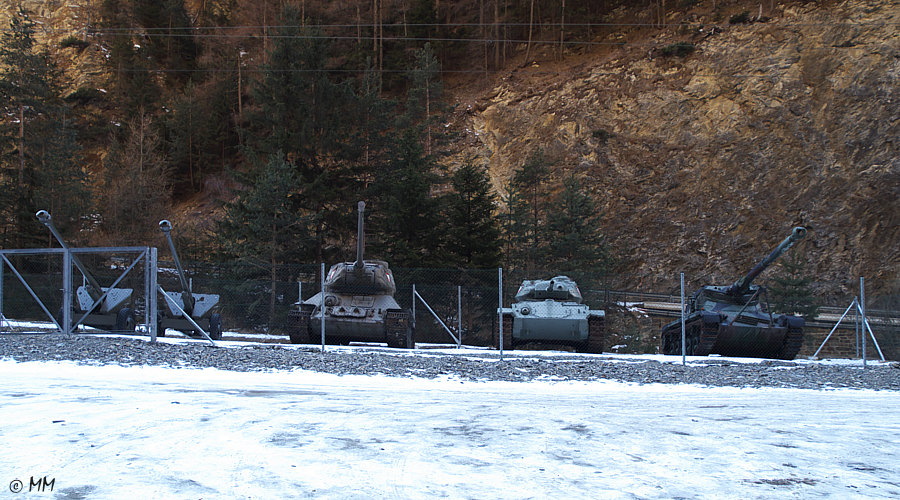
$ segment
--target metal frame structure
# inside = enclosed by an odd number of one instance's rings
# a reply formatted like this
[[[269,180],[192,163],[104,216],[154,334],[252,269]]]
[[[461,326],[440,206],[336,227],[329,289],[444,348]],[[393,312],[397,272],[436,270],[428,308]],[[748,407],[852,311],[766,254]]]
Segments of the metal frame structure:
[[[108,292],[114,288],[134,269],[143,261],[144,283],[144,295],[146,299],[146,307],[144,313],[144,323],[147,327],[152,340],[156,340],[156,324],[155,319],[157,311],[156,280],[157,274],[157,249],[153,247],[98,247],[92,248],[11,249],[0,250],[0,317],[4,318],[9,327],[13,325],[3,313],[3,281],[4,267],[8,266],[54,325],[59,333],[70,334],[78,327],[105,298]],[[105,254],[132,254],[137,256],[99,298],[95,299],[92,307],[73,322],[72,309],[74,292],[73,281],[73,268],[79,260],[77,255]],[[63,258],[62,273],[62,311],[61,318],[57,319],[8,257],[14,255],[30,256],[45,255],[59,255]],[[0,321],[0,333],[3,333],[3,323]]]

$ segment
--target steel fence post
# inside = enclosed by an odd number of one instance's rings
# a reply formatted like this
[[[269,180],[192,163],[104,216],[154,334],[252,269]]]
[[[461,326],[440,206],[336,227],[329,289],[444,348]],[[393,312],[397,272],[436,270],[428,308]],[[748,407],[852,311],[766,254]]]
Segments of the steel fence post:
[[[63,294],[62,317],[62,332],[67,335],[71,333],[72,323],[73,296],[72,257],[70,249],[64,247],[63,258]]]
[[[320,286],[321,295],[320,308],[320,314],[321,348],[321,352],[325,353],[325,285],[324,287],[325,279],[325,265],[323,261],[320,265],[320,275],[321,279]]]
[[[149,274],[148,287],[149,291],[148,296],[148,319],[151,342],[156,342],[159,334],[158,328],[159,326],[157,319],[159,316],[158,305],[158,251],[156,247],[149,247],[149,265],[150,270]]]
[[[457,349],[461,348],[462,338],[462,312],[461,291],[461,287],[462,286],[458,285],[458,338]]]
[[[499,332],[498,337],[500,356],[500,360],[503,361],[503,313],[502,309],[503,307],[502,288],[503,284],[502,267],[498,268],[498,317],[499,326],[498,331]]]
[[[683,366],[686,365],[686,340],[685,317],[685,302],[684,279],[684,275],[683,271],[680,275],[681,297],[681,338],[682,362]]]
[[[862,327],[862,348],[863,368],[867,368],[867,363],[866,356],[867,358],[866,347],[867,347],[865,326],[866,326],[865,292],[864,289],[864,278],[860,276],[860,300],[859,304],[861,315]]]

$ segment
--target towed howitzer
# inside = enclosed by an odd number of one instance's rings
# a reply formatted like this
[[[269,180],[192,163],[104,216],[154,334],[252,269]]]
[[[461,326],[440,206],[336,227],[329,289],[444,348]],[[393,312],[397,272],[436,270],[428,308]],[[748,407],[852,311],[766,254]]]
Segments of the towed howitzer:
[[[129,306],[132,299],[133,289],[127,288],[102,287],[77,256],[70,251],[72,262],[83,276],[84,284],[78,287],[75,294],[78,309],[84,313],[83,318],[78,324],[111,331],[134,331],[136,324],[133,307]],[[53,224],[51,215],[45,210],[41,210],[36,213],[37,219],[49,229],[51,233],[64,249],[71,250]],[[64,315],[61,310],[60,321],[63,321]]]
[[[189,316],[194,322],[208,333],[210,338],[214,340],[221,340],[222,330],[221,315],[216,311],[220,298],[218,294],[211,294],[193,293],[191,284],[184,271],[172,238],[171,233],[173,227],[170,221],[164,220],[159,222],[159,227],[166,237],[178,275],[181,290],[177,292],[164,292],[169,298],[166,302],[166,308],[159,311],[158,323],[158,336],[165,336],[166,327],[195,334],[200,334],[192,323],[185,316],[182,311]],[[178,304],[178,309],[171,303]]]
[[[347,343],[351,341],[385,342],[389,347],[414,348],[413,331],[410,312],[402,309],[394,297],[396,286],[391,270],[386,262],[379,260],[364,260],[364,217],[365,203],[361,200],[358,204],[357,243],[356,261],[339,263],[332,265],[324,280],[323,291],[304,301],[297,302],[289,312],[288,329],[292,343],[319,343],[322,339],[321,331],[324,320],[325,343]]]
[[[802,346],[802,330],[805,325],[803,318],[785,314],[774,316],[771,311],[762,307],[760,297],[766,292],[765,288],[752,284],[755,279],[808,232],[805,227],[796,227],[770,254],[759,262],[745,275],[729,286],[704,286],[695,292],[690,301],[689,310],[684,320],[685,328],[685,350],[686,355],[705,356],[711,354],[719,354],[725,356],[794,359]],[[661,337],[661,351],[665,354],[681,355],[682,351],[681,340],[681,320],[663,326]]]

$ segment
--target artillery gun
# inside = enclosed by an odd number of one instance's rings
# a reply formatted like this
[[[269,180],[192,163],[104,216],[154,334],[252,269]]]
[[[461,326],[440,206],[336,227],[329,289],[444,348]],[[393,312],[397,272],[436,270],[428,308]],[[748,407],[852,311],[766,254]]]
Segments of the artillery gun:
[[[207,331],[211,339],[216,340],[221,339],[222,331],[221,315],[215,311],[219,303],[219,295],[211,294],[193,293],[191,285],[185,274],[172,238],[171,233],[173,227],[170,221],[163,220],[159,222],[159,228],[165,235],[175,264],[181,291],[165,292],[169,299],[165,301],[166,309],[159,309],[158,328],[158,336],[165,336],[166,327],[198,335],[200,334],[182,312],[186,313],[197,325]],[[173,302],[178,305],[178,309],[174,306]]]
[[[325,341],[329,343],[356,341],[386,342],[389,347],[402,348],[414,348],[413,332],[409,312],[402,309],[394,298],[396,286],[391,270],[386,262],[379,260],[364,260],[364,202],[359,201],[358,208],[357,258],[355,262],[337,263],[330,268],[324,283],[324,292],[320,292],[305,301],[295,303],[289,312],[288,329],[292,343],[320,343],[322,320],[325,324]]]
[[[788,315],[773,316],[772,312],[760,302],[766,291],[764,287],[752,284],[753,280],[794,244],[805,236],[807,231],[805,227],[795,227],[790,235],[748,273],[730,286],[702,286],[690,299],[689,310],[685,319],[685,354],[696,356],[706,356],[710,354],[739,357],[753,357],[790,360],[795,358],[802,346],[804,318]],[[678,355],[682,354],[681,341],[681,320],[664,325],[661,336],[661,350],[663,354]]]
[[[575,281],[566,276],[557,276],[549,280],[524,280],[516,294],[515,301],[510,307],[501,309],[503,323],[504,345],[510,348],[530,342],[573,346],[578,352],[587,352],[598,353],[602,352],[605,314],[604,310],[593,310],[583,303],[583,297]]]
[[[84,279],[84,283],[76,289],[75,300],[78,310],[84,314],[80,324],[104,330],[134,332],[136,324],[132,295],[134,290],[130,288],[123,288],[101,287],[98,281],[87,269],[78,257],[73,252],[71,256],[72,262],[81,273]],[[41,210],[36,213],[37,219],[46,226],[64,249],[69,250],[68,246],[53,224],[51,215],[46,210]],[[64,316],[60,314],[60,322]]]

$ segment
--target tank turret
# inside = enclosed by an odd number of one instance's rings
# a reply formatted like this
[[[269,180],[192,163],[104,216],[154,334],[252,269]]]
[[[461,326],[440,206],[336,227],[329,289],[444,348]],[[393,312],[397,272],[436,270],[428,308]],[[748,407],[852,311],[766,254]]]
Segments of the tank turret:
[[[357,257],[355,261],[339,263],[331,267],[325,281],[325,291],[340,294],[371,295],[393,295],[397,289],[391,272],[387,263],[380,260],[364,260],[364,215],[365,203],[361,200],[358,204],[357,245]]]
[[[798,353],[802,343],[802,329],[805,325],[803,318],[787,315],[774,316],[761,299],[766,295],[766,288],[752,284],[756,278],[808,232],[805,227],[795,227],[790,235],[786,238],[766,257],[758,263],[744,276],[731,285],[725,286],[705,285],[695,292],[691,299],[685,322],[685,354],[690,355],[705,356],[711,354],[740,357],[753,357],[783,359],[793,359]],[[661,337],[663,354],[681,354],[681,320],[664,325]]]

